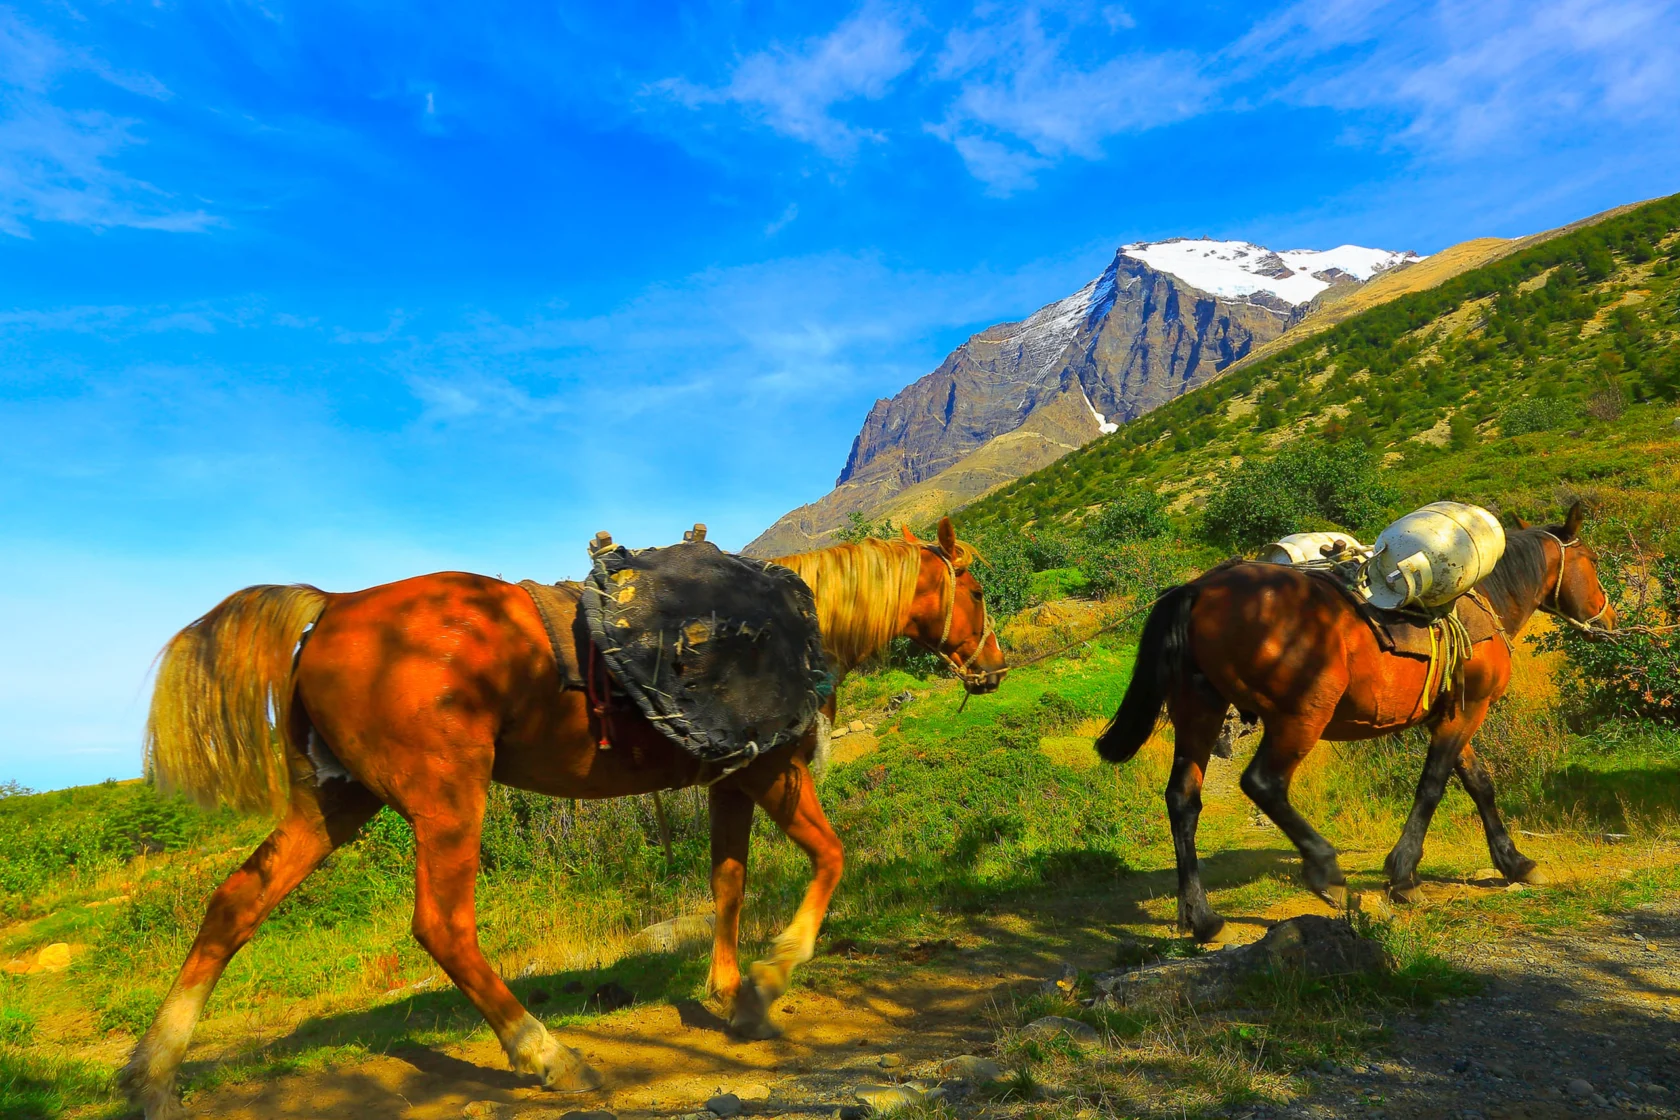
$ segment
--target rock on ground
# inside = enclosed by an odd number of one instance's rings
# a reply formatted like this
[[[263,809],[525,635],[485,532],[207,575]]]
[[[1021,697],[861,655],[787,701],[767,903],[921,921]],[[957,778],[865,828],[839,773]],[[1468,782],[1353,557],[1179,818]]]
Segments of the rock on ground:
[[[668,953],[709,944],[713,938],[714,915],[683,915],[646,927],[637,933],[629,945],[632,952]]]
[[[1240,980],[1273,969],[1292,969],[1313,977],[1356,974],[1384,970],[1389,962],[1381,945],[1358,934],[1346,920],[1306,915],[1275,924],[1262,939],[1250,945],[1225,949],[1195,958],[1107,972],[1094,979],[1100,1000],[1112,1005],[1133,1006],[1182,1002],[1208,1005],[1230,996]]]

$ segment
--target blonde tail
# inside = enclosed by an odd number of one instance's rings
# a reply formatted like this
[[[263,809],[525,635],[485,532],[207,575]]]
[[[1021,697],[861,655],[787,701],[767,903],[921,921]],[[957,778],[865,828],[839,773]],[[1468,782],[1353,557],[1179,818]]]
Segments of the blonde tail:
[[[327,594],[308,585],[262,585],[239,590],[175,636],[161,653],[145,738],[145,773],[162,792],[180,792],[206,808],[223,805],[245,812],[283,813],[289,800],[289,778],[285,755],[286,722],[292,699],[294,659],[299,640],[326,607]]]

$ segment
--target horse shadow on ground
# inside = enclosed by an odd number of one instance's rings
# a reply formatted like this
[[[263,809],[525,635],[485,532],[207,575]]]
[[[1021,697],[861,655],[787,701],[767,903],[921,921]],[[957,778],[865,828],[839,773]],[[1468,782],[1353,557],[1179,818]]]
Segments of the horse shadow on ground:
[[[937,869],[944,888],[928,894],[928,907],[962,913],[971,939],[1024,973],[1050,975],[1070,953],[1088,958],[1104,944],[1111,953],[1116,925],[1162,925],[1144,906],[1149,900],[1174,895],[1177,877],[1171,868],[1138,870],[1108,851],[1071,847],[1035,853],[1009,876],[992,880],[974,873],[985,844],[969,834]],[[486,1069],[416,1039],[438,1031],[467,1032],[483,1024],[475,1007],[441,977],[434,986],[373,1007],[313,1017],[237,1059],[279,1064],[320,1048],[352,1045],[397,1057],[421,1071],[461,1078],[489,1089],[528,1084],[528,1080],[503,1069]],[[635,994],[637,1004],[663,1003],[675,1006],[685,1027],[724,1033],[728,1023],[696,997],[708,969],[709,945],[677,953],[634,953],[600,969],[552,970],[506,979],[517,998],[553,1028],[569,1033],[588,1032],[602,1017],[589,998],[602,985],[615,982]],[[1282,873],[1299,860],[1294,850],[1239,849],[1211,854],[1202,860],[1203,878],[1213,888],[1236,886]],[[899,969],[936,964],[949,943],[923,943],[911,937],[864,938],[853,936],[844,920],[829,923],[818,951],[843,941],[862,942],[865,955],[887,957]],[[924,891],[929,861],[917,858],[856,869],[873,880],[865,890]],[[188,1061],[182,1071],[189,1084],[212,1071],[220,1061]]]

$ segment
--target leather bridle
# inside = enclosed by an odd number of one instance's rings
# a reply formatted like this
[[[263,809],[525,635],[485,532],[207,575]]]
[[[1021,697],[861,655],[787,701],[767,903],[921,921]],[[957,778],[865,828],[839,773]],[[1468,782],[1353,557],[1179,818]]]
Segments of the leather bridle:
[[[1578,537],[1567,541],[1543,529],[1541,534],[1559,544],[1560,552],[1559,574],[1549,597],[1551,601],[1548,605],[1544,595],[1538,609],[1581,631],[1589,633],[1608,633],[1608,629],[1596,625],[1611,608],[1610,596],[1605,595],[1603,606],[1592,616],[1584,620],[1578,620],[1564,613],[1561,607],[1561,592],[1567,572],[1567,555],[1569,547],[1582,547]]]
[[[948,582],[943,623],[938,645],[933,651],[946,662],[960,681],[967,685],[981,685],[995,682],[990,679],[995,671],[995,681],[999,683],[1008,671],[1007,667],[996,671],[970,670],[966,664],[979,656],[987,639],[995,637],[983,596],[980,601],[982,620],[982,632],[973,654],[965,662],[947,649],[951,629],[953,624],[958,585],[958,576],[953,562],[941,546],[927,545],[926,547],[941,559],[945,566]]]

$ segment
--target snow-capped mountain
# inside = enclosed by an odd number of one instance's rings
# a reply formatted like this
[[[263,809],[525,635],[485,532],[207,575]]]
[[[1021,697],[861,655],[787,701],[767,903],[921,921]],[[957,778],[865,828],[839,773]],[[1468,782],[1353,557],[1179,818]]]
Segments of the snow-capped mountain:
[[[995,485],[1033,470],[1208,380],[1231,363],[1300,322],[1313,300],[1334,287],[1354,285],[1421,259],[1417,254],[1347,245],[1327,250],[1274,250],[1240,241],[1173,239],[1122,246],[1102,274],[1070,296],[1045,306],[1022,321],[997,325],[972,336],[936,369],[890,399],[877,400],[862,426],[834,491],[818,502],[791,512],[747,548],[756,555],[784,554],[819,542],[853,511],[876,512],[909,490],[943,487],[929,497],[930,504],[974,497]],[[974,477],[951,481],[958,464]]]
[[[1177,277],[1193,287],[1216,296],[1237,297],[1266,292],[1294,306],[1304,305],[1338,282],[1365,282],[1380,272],[1422,259],[1418,254],[1344,245],[1328,250],[1288,250],[1277,252],[1247,242],[1176,238],[1158,242],[1142,242],[1121,247],[1120,254]]]

